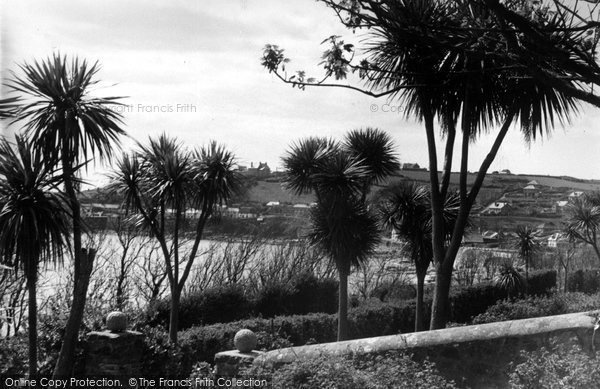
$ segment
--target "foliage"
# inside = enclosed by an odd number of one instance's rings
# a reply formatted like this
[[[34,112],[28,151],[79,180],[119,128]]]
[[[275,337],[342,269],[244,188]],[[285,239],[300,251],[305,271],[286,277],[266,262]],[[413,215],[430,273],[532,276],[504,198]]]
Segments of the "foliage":
[[[567,291],[572,292],[595,293],[600,292],[600,270],[582,270],[580,269],[570,274],[567,281]]]
[[[187,374],[190,368],[185,359],[180,347],[174,344],[170,341],[167,333],[161,327],[146,327],[141,329],[144,334],[144,346],[142,366],[142,375],[145,377],[157,378],[164,377],[181,377]]]
[[[510,264],[506,264],[501,267],[499,276],[496,284],[507,292],[509,297],[514,297],[519,295],[525,291],[525,287],[526,281],[520,273]]]
[[[408,356],[401,353],[387,353],[379,355],[341,356],[321,356],[313,358],[300,358],[277,369],[266,367],[252,367],[243,373],[253,376],[267,376],[272,377],[272,388],[357,388],[373,389],[394,388],[456,388],[455,384],[441,376],[434,364],[430,362],[417,363]]]
[[[195,325],[204,325],[222,322],[228,322],[243,319],[249,316],[252,309],[251,302],[245,294],[241,287],[232,285],[230,286],[216,287],[184,295],[180,300],[179,311],[179,329],[188,328]],[[160,301],[150,310],[153,315],[150,324],[157,325],[155,324],[167,325],[169,321],[170,303],[170,299],[167,298]]]
[[[516,389],[534,388],[555,389],[569,389],[600,388],[600,366],[597,359],[600,355],[591,355],[585,352],[578,346],[569,346],[562,344],[555,344],[548,348],[544,347],[531,352],[523,352],[521,356],[526,360],[521,363],[514,365],[510,375],[510,387]]]
[[[8,376],[12,375],[17,376],[25,376],[28,368],[28,347],[27,338],[20,336],[0,339],[0,376]]]
[[[335,314],[314,313],[305,315],[279,316],[269,319],[257,318],[228,323],[215,324],[201,327],[193,327],[180,332],[181,344],[192,363],[199,361],[211,362],[216,352],[233,348],[233,337],[238,330],[245,328],[283,340],[285,345],[299,346],[309,343],[323,343],[335,341],[337,321]],[[415,302],[398,301],[389,303],[372,301],[349,311],[349,339],[413,332],[415,325]],[[451,321],[459,323],[468,323],[476,316],[483,313],[491,306],[507,296],[506,292],[492,284],[459,289],[453,292],[451,299]],[[268,346],[267,337],[259,338],[265,343],[259,343],[258,349]],[[425,301],[425,311],[429,314],[431,307],[431,299]],[[530,292],[545,293],[555,285],[545,285],[545,289]],[[531,278],[537,277],[534,272]]]
[[[557,293],[557,294],[546,296],[530,296],[524,299],[514,301],[506,300],[500,301],[487,309],[485,313],[480,314],[473,319],[473,324],[480,324],[501,321],[513,320],[556,315],[593,310],[597,309],[600,304],[600,294],[591,295],[587,295],[583,293]]]

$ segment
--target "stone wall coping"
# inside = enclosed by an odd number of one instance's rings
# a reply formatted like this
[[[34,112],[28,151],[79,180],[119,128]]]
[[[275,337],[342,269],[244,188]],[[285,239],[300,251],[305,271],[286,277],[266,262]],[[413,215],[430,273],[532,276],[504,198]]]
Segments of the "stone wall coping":
[[[525,337],[540,334],[550,334],[565,331],[592,331],[599,311],[593,311],[559,315],[475,325],[455,327],[445,329],[351,340],[347,341],[327,343],[294,347],[269,351],[255,359],[254,364],[273,364],[288,363],[300,357],[316,357],[320,355],[328,355],[358,353],[379,353],[392,350],[425,348],[443,345],[464,343],[497,339]]]
[[[142,336],[144,335],[140,332],[136,331],[132,331],[114,332],[108,330],[105,330],[101,331],[92,331],[87,334],[88,336],[93,337],[100,337],[112,339],[122,338],[129,337],[137,337]]]

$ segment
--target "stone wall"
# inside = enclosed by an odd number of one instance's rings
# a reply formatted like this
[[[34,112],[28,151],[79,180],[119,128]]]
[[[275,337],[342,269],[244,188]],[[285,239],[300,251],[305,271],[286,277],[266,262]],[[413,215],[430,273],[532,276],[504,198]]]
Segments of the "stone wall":
[[[533,350],[549,344],[551,340],[572,344],[581,344],[585,350],[592,350],[592,338],[598,312],[581,313],[458,327],[439,330],[362,339],[341,342],[310,345],[270,351],[254,360],[254,364],[279,364],[288,363],[298,358],[308,358],[320,355],[378,353],[402,350],[412,354],[414,359],[419,360],[427,358],[436,364],[444,376],[455,380],[460,386],[478,388],[506,388],[508,377],[507,373],[511,362],[518,361],[522,350]],[[600,333],[595,338],[596,347],[600,349]]]
[[[132,331],[126,331],[117,333],[109,331],[95,331],[88,334],[85,357],[86,373],[87,376],[124,376],[139,377],[141,372],[144,347],[144,335],[138,332]]]

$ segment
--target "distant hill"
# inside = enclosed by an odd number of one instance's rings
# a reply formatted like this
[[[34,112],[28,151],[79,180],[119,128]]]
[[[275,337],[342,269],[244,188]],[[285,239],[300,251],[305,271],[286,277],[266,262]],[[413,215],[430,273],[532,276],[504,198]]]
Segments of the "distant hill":
[[[563,176],[559,177],[555,176],[532,175],[494,174],[489,173],[486,177],[478,199],[480,203],[486,203],[499,197],[503,192],[522,188],[531,180],[537,181],[540,185],[557,188],[587,191],[600,190],[600,180],[586,180]],[[265,180],[256,178],[246,179],[244,193],[233,201],[237,203],[257,203],[264,204],[271,201],[277,201],[283,204],[311,203],[315,201],[314,195],[310,194],[297,196],[285,189],[280,179],[272,177]],[[425,184],[429,184],[429,172],[424,170],[402,170],[397,175],[393,176],[383,183],[374,187],[373,193],[393,183],[405,180]],[[96,202],[119,203],[123,200],[118,193],[109,193],[106,188],[97,188],[82,192],[82,202]],[[451,173],[451,185],[457,187],[459,182],[459,173]],[[472,184],[477,174],[468,175],[468,185]]]

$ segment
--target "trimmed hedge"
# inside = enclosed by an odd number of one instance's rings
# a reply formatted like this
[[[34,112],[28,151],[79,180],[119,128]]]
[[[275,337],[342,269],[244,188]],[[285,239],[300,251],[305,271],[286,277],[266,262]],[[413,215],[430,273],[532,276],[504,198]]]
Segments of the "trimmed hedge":
[[[513,301],[503,300],[492,306],[485,312],[475,317],[472,324],[479,324],[495,322],[556,315],[594,310],[600,306],[600,293],[592,295],[579,292],[570,292],[547,296],[533,296],[525,299]]]
[[[275,317],[271,319],[258,318],[187,329],[179,332],[179,340],[191,364],[199,361],[212,362],[215,353],[233,348],[233,338],[236,332],[244,327],[259,333],[259,343],[257,348],[272,349],[272,343],[268,343],[267,339],[282,339],[294,346],[310,343],[322,343],[335,341],[337,336],[337,314],[312,313],[314,314]],[[412,332],[414,328],[415,304],[411,301],[391,303],[372,302],[349,311],[350,337],[352,339]],[[506,292],[491,283],[452,291],[451,299],[450,322],[469,323],[475,316],[484,312],[498,301],[507,297]],[[551,282],[556,276],[555,271],[550,271],[554,276],[541,272],[533,273],[530,277],[537,289],[530,288],[530,294],[546,295],[555,285]],[[432,299],[426,299],[424,319],[429,320]]]
[[[234,285],[209,289],[196,293],[184,295],[180,300],[179,323],[179,330],[198,325],[205,325],[217,323],[223,323],[255,317],[272,317],[276,316],[305,314],[318,312],[333,313],[337,311],[337,294],[338,284],[336,280],[331,279],[319,280],[313,274],[299,274],[291,283],[271,283],[254,296],[248,296],[242,287]],[[148,324],[154,326],[168,326],[170,309],[170,298],[166,298],[157,303],[149,315]]]
[[[581,292],[590,294],[600,292],[600,269],[595,269],[593,270],[578,270],[570,274],[569,274],[567,282],[567,290],[570,292]]]

